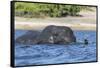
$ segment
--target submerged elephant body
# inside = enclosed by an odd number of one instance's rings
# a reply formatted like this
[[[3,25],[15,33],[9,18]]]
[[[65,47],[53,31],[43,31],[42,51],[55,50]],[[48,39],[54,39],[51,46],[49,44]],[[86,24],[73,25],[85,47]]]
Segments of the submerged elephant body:
[[[17,43],[26,44],[35,44],[36,42],[35,43],[37,36],[41,33],[37,31],[27,31],[25,34],[17,38],[16,41]]]
[[[16,39],[16,42],[24,44],[49,44],[47,43],[52,44],[66,44],[74,42],[76,42],[76,37],[74,35],[72,30],[68,27],[63,26],[59,26],[49,25],[51,26],[47,26],[42,32],[36,32],[34,31],[28,32],[20,37]]]

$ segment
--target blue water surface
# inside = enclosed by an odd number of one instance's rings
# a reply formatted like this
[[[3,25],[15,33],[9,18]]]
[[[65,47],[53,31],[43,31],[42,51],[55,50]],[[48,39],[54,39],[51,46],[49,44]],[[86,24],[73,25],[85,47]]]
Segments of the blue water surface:
[[[67,63],[85,62],[96,61],[96,31],[74,31],[74,33],[77,39],[77,43],[75,44],[64,45],[48,44],[42,45],[44,44],[40,45],[24,45],[16,43],[15,44],[15,65],[17,66],[36,65],[52,64]],[[28,31],[26,30],[16,30],[15,35],[15,39],[24,34]],[[89,42],[89,43],[90,44],[86,45],[83,43],[85,38],[87,38]]]

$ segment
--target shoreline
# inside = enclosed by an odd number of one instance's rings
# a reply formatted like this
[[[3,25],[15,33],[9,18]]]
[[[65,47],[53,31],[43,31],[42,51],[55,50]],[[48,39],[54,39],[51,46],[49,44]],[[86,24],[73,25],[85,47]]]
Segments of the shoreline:
[[[82,17],[74,16],[70,16],[58,18],[29,18],[19,17],[15,16],[15,29],[28,30],[43,30],[46,26],[51,25],[61,26],[65,26],[69,27],[73,30],[96,30],[97,28],[96,16],[96,12],[83,12],[85,11],[78,13],[83,16]]]
[[[62,26],[70,27],[72,30],[93,30],[94,31],[95,30],[96,32],[96,24],[92,24],[86,23],[88,24],[84,23],[75,23],[77,24],[73,23],[60,23],[59,22],[57,23],[58,22],[54,23],[51,22],[47,23],[37,22],[39,23],[35,22],[37,23],[31,22],[21,22],[15,21],[15,29],[24,30],[42,30],[47,26],[51,25]]]

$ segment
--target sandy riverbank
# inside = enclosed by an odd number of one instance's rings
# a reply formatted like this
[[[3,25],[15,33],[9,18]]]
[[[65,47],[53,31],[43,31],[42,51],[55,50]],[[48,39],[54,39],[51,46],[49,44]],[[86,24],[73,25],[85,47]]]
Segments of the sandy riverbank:
[[[67,26],[73,29],[74,30],[96,30],[96,23],[97,25],[96,18],[96,11],[92,12],[82,12],[78,13],[83,16],[82,17],[78,16],[74,17],[69,16],[65,17],[57,18],[27,18],[19,17],[15,17],[15,28],[18,29],[33,30],[41,30],[45,28],[46,26],[51,25],[63,26]]]
[[[15,24],[15,28],[18,29],[32,30],[41,30],[45,28],[46,26],[51,25],[63,26],[67,26],[73,29],[74,30],[96,30],[96,24],[92,24],[86,23],[88,24],[84,23],[73,24],[67,23],[68,24],[64,23],[55,23],[51,22],[47,23],[37,22],[39,23],[27,22],[17,22],[16,20]]]

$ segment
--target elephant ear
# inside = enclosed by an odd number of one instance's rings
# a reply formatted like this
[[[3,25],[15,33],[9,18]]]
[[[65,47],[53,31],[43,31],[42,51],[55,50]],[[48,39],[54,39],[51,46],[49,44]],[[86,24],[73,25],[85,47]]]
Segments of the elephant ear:
[[[69,41],[72,42],[76,42],[76,38],[71,28],[63,26],[61,27],[65,30],[65,34],[67,38],[69,38]],[[68,39],[64,39],[67,41]]]

